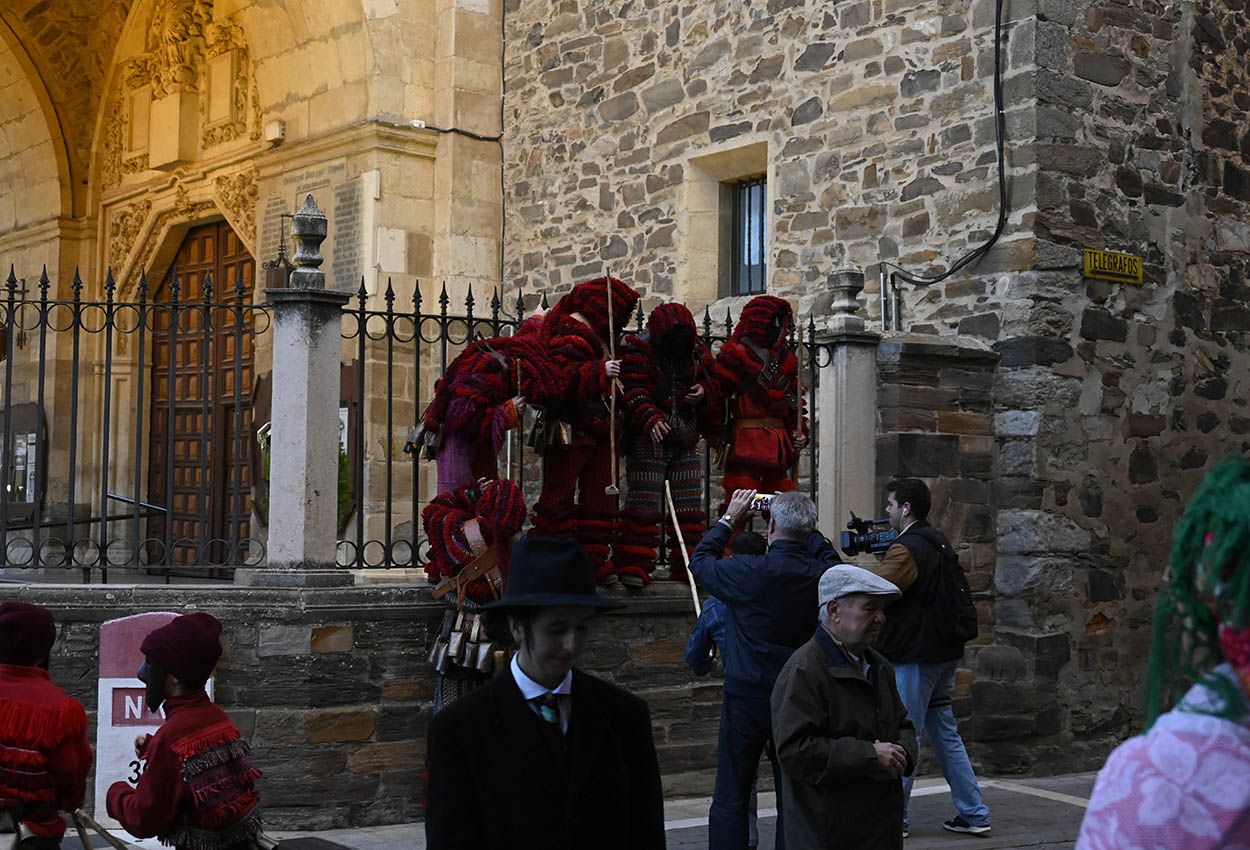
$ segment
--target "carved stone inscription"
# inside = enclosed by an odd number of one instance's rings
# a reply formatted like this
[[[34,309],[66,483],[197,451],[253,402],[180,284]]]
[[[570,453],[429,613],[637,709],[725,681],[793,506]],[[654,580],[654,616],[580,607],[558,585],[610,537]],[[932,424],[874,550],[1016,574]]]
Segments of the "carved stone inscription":
[[[259,260],[266,261],[276,257],[284,226],[289,230],[289,221],[283,222],[281,215],[293,213],[303,202],[305,195],[311,192],[321,207],[327,210],[329,233],[321,249],[326,259],[327,287],[353,292],[359,284],[362,242],[360,206],[362,193],[358,178],[348,179],[345,160],[337,160],[316,167],[291,172],[265,182],[259,193],[263,201]],[[293,249],[286,233],[288,257]]]

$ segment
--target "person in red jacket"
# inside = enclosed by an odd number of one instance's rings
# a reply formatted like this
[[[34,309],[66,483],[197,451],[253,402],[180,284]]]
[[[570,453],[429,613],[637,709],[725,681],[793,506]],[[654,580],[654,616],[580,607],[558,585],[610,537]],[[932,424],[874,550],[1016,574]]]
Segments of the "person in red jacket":
[[[82,705],[50,681],[48,666],[56,631],[53,614],[41,606],[15,601],[0,603],[0,812],[16,813],[32,836],[22,848],[58,848],[67,826],[58,811],[73,811],[82,805],[93,756],[86,734],[87,719]]]
[[[640,295],[618,278],[601,278],[577,284],[547,314],[538,338],[560,379],[535,389],[531,402],[544,407],[544,418],[556,439],[548,439],[544,460],[543,484],[539,500],[534,507],[533,526],[538,535],[576,538],[584,545],[594,564],[597,581],[605,585],[618,581],[610,550],[616,537],[618,512],[617,497],[604,492],[613,481],[610,448],[611,429],[617,426],[609,420],[609,396],[620,370],[620,361],[611,359],[614,339],[629,321]],[[570,437],[567,445],[557,438],[563,435]],[[611,324],[609,320],[609,291],[611,295]]]
[[[747,303],[731,336],[718,353],[715,364],[715,375],[720,394],[728,400],[729,444],[723,481],[726,502],[735,489],[754,489],[763,493],[775,493],[793,490],[796,486],[789,474],[807,443],[807,423],[800,420],[801,401],[796,394],[798,360],[786,341],[793,322],[793,313],[787,300],[762,294]]]
[[[259,799],[254,781],[261,775],[252,762],[249,747],[225,712],[209,700],[204,688],[221,654],[221,623],[209,614],[197,613],[181,616],[147,635],[140,647],[146,659],[138,675],[147,686],[146,700],[149,710],[155,712],[163,705],[167,718],[155,734],[136,738],[136,755],[146,760],[146,767],[134,789],[125,780],[114,783],[107,792],[107,812],[129,833],[137,838],[156,837],[179,850],[246,850],[261,830]]]
[[[701,436],[720,423],[710,423],[709,411],[718,411],[712,378],[713,359],[698,335],[691,311],[679,303],[666,303],[655,308],[649,315],[645,333],[625,336],[622,346],[621,378],[627,429],[626,439],[628,496],[621,519],[620,534],[614,552],[615,565],[623,583],[639,586],[649,582],[655,566],[661,516],[669,517],[663,486],[668,480],[688,555],[696,546],[708,521],[702,505],[701,460],[695,449]],[[669,529],[671,578],[685,582],[684,562],[676,535]]]

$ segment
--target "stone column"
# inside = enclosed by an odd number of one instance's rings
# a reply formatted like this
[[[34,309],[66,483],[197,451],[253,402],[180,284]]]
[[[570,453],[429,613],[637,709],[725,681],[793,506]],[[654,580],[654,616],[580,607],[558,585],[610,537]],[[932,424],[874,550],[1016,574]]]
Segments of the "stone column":
[[[858,270],[838,270],[829,275],[828,292],[813,305],[817,313],[827,312],[819,323],[815,341],[829,352],[827,363],[822,356],[817,396],[818,455],[817,464],[819,527],[833,539],[844,528],[851,509],[861,516],[876,516],[881,498],[875,491],[876,427],[876,361],[880,335],[867,331],[857,298],[864,286],[864,274]]]
[[[327,220],[310,193],[292,221],[291,234],[296,248],[288,288],[264,290],[273,312],[273,375],[268,562],[269,569],[257,575],[254,584],[349,584],[351,578],[345,571],[325,572],[335,568],[339,437],[340,314],[350,295],[326,290],[320,246],[327,233]]]

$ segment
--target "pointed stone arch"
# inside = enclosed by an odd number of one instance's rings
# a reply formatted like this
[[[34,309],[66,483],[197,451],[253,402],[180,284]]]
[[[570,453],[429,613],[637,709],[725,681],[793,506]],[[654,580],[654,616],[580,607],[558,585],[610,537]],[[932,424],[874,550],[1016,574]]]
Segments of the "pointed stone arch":
[[[68,151],[56,109],[36,66],[8,23],[0,19],[0,188],[0,234],[69,214],[72,209],[72,178]]]

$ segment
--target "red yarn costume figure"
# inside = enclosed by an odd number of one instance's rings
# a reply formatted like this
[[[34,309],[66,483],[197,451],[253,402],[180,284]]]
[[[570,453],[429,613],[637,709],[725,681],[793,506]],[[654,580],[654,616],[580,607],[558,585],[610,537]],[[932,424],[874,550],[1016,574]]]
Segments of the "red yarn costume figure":
[[[162,843],[183,850],[234,850],[250,846],[261,828],[259,797],[254,781],[262,775],[252,762],[249,745],[224,711],[210,700],[203,688],[221,655],[221,624],[209,614],[199,613],[180,616],[148,634],[140,647],[145,657],[164,677],[180,683],[180,691],[163,699],[166,719],[155,733],[136,742],[136,753],[148,763],[135,788],[124,781],[114,782],[107,791],[106,811],[137,838],[158,837]]]
[[[535,382],[552,379],[554,372],[541,347],[536,344],[543,317],[538,313],[522,322],[514,336],[478,340],[471,343],[449,364],[442,378],[436,382],[432,400],[422,420],[426,431],[441,431],[442,440],[437,452],[439,493],[445,493],[472,483],[481,478],[495,478],[497,474],[497,455],[511,429],[519,425],[527,397],[535,391]]]
[[[465,566],[477,560],[492,546],[498,553],[498,574],[501,581],[506,579],[510,539],[521,530],[528,513],[520,488],[513,481],[496,479],[481,485],[476,483],[441,494],[433,499],[422,512],[422,521],[430,546],[426,568],[430,581],[457,576]],[[473,580],[465,588],[466,596],[476,602],[486,602],[497,598],[489,578],[484,576]]]
[[[86,736],[87,719],[82,705],[50,681],[47,665],[56,634],[53,615],[41,606],[11,601],[0,604],[0,811],[17,812],[26,828],[35,836],[56,844],[67,828],[57,811],[73,811],[83,804],[87,776],[92,762],[92,752]]]
[[[712,356],[699,338],[693,315],[683,304],[670,303],[657,306],[648,317],[646,333],[626,336],[622,344],[621,378],[627,425],[627,467],[628,497],[621,517],[620,536],[613,554],[617,570],[626,584],[648,584],[655,567],[661,517],[669,518],[663,483],[669,481],[678,521],[688,552],[699,542],[707,520],[702,504],[701,461],[695,449],[700,438],[719,426],[719,401],[715,399]],[[685,568],[677,538],[670,528],[670,566],[673,578],[685,581]]]
[[[729,445],[723,480],[726,502],[735,489],[755,489],[765,493],[785,492],[796,488],[789,472],[797,461],[798,453],[807,443],[805,421],[800,429],[800,401],[796,394],[798,360],[787,344],[788,333],[793,324],[793,314],[788,301],[772,296],[762,295],[754,298],[745,306],[729,340],[723,345],[715,360],[715,376],[719,393],[728,400]]]
[[[613,328],[608,328],[608,278],[600,278],[577,285],[549,311],[538,337],[562,382],[549,384],[531,401],[544,406],[547,423],[566,422],[571,426],[571,445],[560,445],[549,439],[544,459],[543,483],[540,498],[534,508],[533,527],[538,535],[575,537],[584,545],[595,566],[597,581],[613,583],[616,568],[610,557],[618,519],[617,497],[605,495],[605,488],[612,483],[611,470],[608,394],[612,383],[608,374],[609,334],[618,334],[629,320],[640,295],[619,279],[611,278]]]

